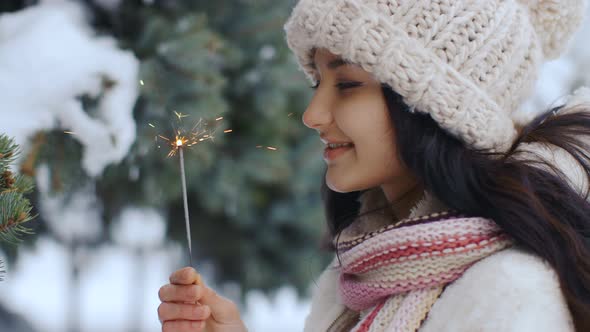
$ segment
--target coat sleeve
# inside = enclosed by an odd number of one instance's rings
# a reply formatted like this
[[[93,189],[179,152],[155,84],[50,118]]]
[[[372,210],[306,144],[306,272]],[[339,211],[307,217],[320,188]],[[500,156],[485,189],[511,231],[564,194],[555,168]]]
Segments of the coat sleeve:
[[[515,248],[510,248],[494,254],[473,265],[458,279],[446,288],[430,311],[419,332],[476,332],[575,332],[571,316],[554,270],[546,262],[535,256]]]

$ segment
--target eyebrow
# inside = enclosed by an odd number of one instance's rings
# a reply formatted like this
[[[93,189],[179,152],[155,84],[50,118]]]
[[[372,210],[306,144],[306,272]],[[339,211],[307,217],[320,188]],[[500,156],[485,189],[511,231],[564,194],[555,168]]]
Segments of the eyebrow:
[[[352,65],[353,63],[347,60],[344,60],[340,58],[339,58],[329,62],[327,65],[328,68],[333,70],[341,66],[348,65]],[[312,68],[317,69],[317,68],[314,61],[311,64]]]
[[[328,68],[333,69],[345,65],[349,65],[353,64],[349,61],[348,61],[341,59],[336,59],[328,63]]]

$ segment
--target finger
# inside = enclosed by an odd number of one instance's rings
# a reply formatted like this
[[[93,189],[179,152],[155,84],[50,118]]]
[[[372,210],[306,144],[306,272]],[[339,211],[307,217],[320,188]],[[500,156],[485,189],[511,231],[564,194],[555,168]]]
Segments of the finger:
[[[160,321],[175,320],[203,320],[208,319],[211,313],[211,309],[207,306],[191,304],[185,304],[166,302],[164,302],[159,305],[158,310],[158,316]]]
[[[202,286],[193,284],[189,285],[166,284],[160,288],[159,293],[158,291],[159,299],[163,302],[184,302],[195,303],[201,296],[202,290]]]
[[[190,267],[185,267],[176,271],[171,274],[169,279],[171,284],[182,284],[187,285],[195,283],[201,284],[201,278],[194,268]]]
[[[181,320],[177,321],[167,321],[163,322],[162,327],[162,332],[196,332],[203,331],[205,325],[205,321],[192,321]]]

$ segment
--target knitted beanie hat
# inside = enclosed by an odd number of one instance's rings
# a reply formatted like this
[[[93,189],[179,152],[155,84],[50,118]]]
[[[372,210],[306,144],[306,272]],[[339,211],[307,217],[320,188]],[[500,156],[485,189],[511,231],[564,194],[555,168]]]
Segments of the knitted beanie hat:
[[[522,103],[532,92],[542,61],[556,58],[565,50],[568,42],[581,23],[585,9],[585,0],[336,0],[299,0],[285,26],[287,44],[295,54],[300,66],[314,84],[317,78],[313,64],[313,48],[324,48],[372,73],[375,79],[392,87],[413,110],[429,114],[444,129],[464,142],[467,146],[492,152],[505,152],[518,135],[513,115]]]

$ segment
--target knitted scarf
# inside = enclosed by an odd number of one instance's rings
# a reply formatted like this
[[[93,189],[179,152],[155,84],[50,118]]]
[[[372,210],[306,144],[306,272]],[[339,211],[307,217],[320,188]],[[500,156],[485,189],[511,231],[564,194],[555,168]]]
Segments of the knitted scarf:
[[[416,332],[423,322],[432,306],[447,285],[461,276],[464,271],[476,262],[489,255],[511,245],[512,241],[492,220],[475,217],[467,217],[454,211],[446,211],[409,219],[404,219],[393,225],[388,225],[373,231],[347,238],[344,242],[336,241],[340,260],[340,292],[343,302],[349,309],[333,322],[328,331],[374,332],[383,331]]]

